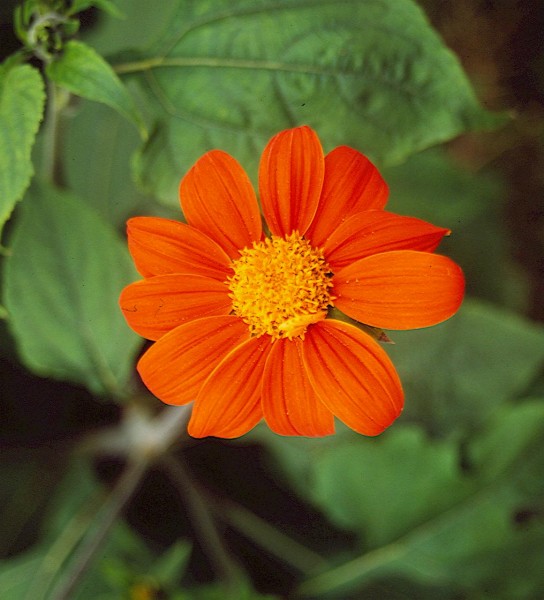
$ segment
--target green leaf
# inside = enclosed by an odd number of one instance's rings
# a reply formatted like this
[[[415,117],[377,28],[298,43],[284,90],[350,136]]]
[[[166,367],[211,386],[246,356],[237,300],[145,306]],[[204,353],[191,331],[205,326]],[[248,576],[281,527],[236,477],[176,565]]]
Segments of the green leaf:
[[[148,95],[148,110],[156,115],[157,129],[141,151],[135,164],[139,181],[166,202],[175,202],[179,179],[202,153],[215,146],[233,154],[253,173],[264,145],[276,131],[305,122],[316,129],[327,148],[340,144],[356,146],[378,161],[396,161],[410,154],[453,137],[476,126],[487,126],[497,121],[481,109],[456,57],[445,47],[413,0],[346,0],[283,0],[276,2],[242,0],[193,3],[179,0],[178,9],[158,43],[146,53],[116,66],[118,73],[133,74]]]
[[[108,105],[133,122],[138,128],[142,137],[147,135],[145,125],[140,114],[135,105],[131,96],[111,67],[96,51],[89,46],[79,41],[71,40],[66,43],[61,54],[46,67],[46,74],[50,79],[63,88],[79,96]]]
[[[126,325],[117,304],[122,287],[136,277],[126,248],[111,228],[77,198],[66,192],[44,187],[31,190],[14,228],[11,255],[6,261],[4,272],[4,292],[10,327],[18,346],[21,359],[29,369],[39,374],[83,384],[94,392],[121,395],[132,373],[134,356],[141,342]]]
[[[371,547],[376,547],[394,540],[428,519],[435,517],[460,501],[467,493],[467,485],[458,469],[457,447],[449,442],[430,442],[422,431],[414,427],[393,427],[377,439],[357,438],[331,449],[318,458],[314,470],[314,499],[318,505],[327,507],[327,513],[336,523],[345,528],[363,532],[365,541]],[[402,493],[392,493],[392,485]]]
[[[491,485],[495,480],[502,478],[512,486],[512,492],[521,498],[534,499],[544,495],[544,480],[541,475],[544,464],[544,454],[538,451],[533,457],[533,448],[542,442],[544,431],[544,398],[525,400],[517,406],[505,406],[497,412],[491,426],[480,436],[475,437],[469,447],[467,459],[468,467],[479,480],[480,485]]]
[[[31,159],[31,151],[43,113],[45,101],[45,95],[43,81],[38,70],[28,65],[16,65],[11,60],[0,65],[0,231],[10,215],[17,201],[21,199],[29,184],[34,171]]]
[[[481,438],[475,438],[472,455],[473,462],[468,473],[462,474],[452,462],[453,444],[422,443],[420,435],[398,429],[370,443],[363,442],[336,449],[315,466],[317,496],[322,507],[344,524],[348,520],[362,535],[381,543],[360,556],[303,584],[301,592],[314,598],[326,593],[344,594],[372,580],[400,576],[435,585],[448,585],[455,589],[485,592],[493,599],[533,598],[543,584],[544,558],[541,549],[544,542],[544,524],[537,519],[522,525],[517,524],[517,514],[531,507],[538,508],[544,498],[544,487],[541,476],[544,460],[541,449],[544,438],[544,402],[536,400],[502,410]],[[411,528],[402,535],[405,525]],[[390,518],[397,524],[385,523]],[[360,506],[353,503],[359,497]]]
[[[466,300],[459,313],[447,322],[428,329],[403,332],[389,332],[396,344],[386,347],[400,375],[406,394],[405,417],[424,423],[429,430],[438,435],[450,436],[476,429],[507,400],[524,394],[543,367],[544,359],[544,329],[508,311],[501,310],[485,303]]]

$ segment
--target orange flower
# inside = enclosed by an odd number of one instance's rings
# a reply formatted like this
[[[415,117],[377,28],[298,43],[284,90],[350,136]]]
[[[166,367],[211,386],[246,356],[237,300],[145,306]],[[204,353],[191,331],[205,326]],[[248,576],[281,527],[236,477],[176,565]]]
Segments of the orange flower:
[[[129,325],[139,334],[155,342],[139,361],[138,370],[146,386],[165,403],[179,405],[195,401],[188,430],[191,436],[238,437],[253,428],[263,417],[272,430],[283,435],[322,436],[334,433],[334,415],[356,431],[366,435],[378,435],[402,412],[403,390],[392,363],[378,342],[358,327],[330,317],[332,307],[359,322],[375,328],[408,329],[433,325],[451,317],[461,305],[465,285],[461,269],[449,258],[431,253],[449,231],[414,218],[400,216],[384,211],[389,189],[368,158],[348,147],[338,147],[325,156],[315,131],[306,126],[279,132],[267,145],[260,161],[259,188],[262,211],[270,232],[264,233],[257,199],[247,175],[234,157],[214,149],[200,158],[180,183],[180,200],[187,224],[161,218],[139,217],[128,221],[129,249],[143,279],[124,288],[119,301]]]

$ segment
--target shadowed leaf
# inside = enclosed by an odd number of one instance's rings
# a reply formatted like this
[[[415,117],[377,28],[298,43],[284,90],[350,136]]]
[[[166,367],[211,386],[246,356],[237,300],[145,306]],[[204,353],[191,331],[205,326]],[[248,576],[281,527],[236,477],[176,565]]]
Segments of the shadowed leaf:
[[[134,356],[141,341],[126,325],[117,304],[122,287],[137,277],[125,247],[112,229],[78,199],[70,194],[51,188],[32,188],[17,220],[13,233],[11,252],[4,269],[4,286],[5,304],[9,314],[9,326],[16,340],[22,361],[31,370],[39,374],[81,383],[94,392],[120,394],[132,373]]]

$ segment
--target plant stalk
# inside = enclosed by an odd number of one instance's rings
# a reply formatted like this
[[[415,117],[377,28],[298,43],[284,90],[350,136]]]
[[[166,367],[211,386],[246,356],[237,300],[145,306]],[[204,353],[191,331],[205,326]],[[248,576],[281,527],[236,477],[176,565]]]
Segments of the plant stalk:
[[[129,463],[102,507],[97,514],[95,521],[98,527],[91,532],[76,551],[75,556],[67,573],[58,584],[51,595],[51,600],[69,600],[91,564],[95,556],[105,542],[110,531],[124,507],[139,486],[148,466],[148,461],[142,454],[134,462]]]

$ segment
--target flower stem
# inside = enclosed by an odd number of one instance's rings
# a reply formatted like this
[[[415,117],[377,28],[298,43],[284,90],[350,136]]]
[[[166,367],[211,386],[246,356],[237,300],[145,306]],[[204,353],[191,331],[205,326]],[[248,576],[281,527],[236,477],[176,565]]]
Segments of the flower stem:
[[[223,521],[227,523],[275,557],[308,576],[329,568],[328,562],[318,554],[299,543],[272,525],[241,505],[231,501],[222,500],[212,500],[213,509]]]
[[[80,543],[94,521],[95,515],[102,502],[103,494],[96,491],[68,522],[64,525],[63,530],[48,550],[33,574],[33,580],[23,600],[44,600],[59,571]]]
[[[132,408],[126,410],[120,425],[94,435],[85,440],[79,450],[84,454],[118,456],[127,459],[127,467],[105,501],[100,505],[93,504],[97,509],[93,518],[88,518],[89,507],[77,517],[77,527],[68,528],[56,542],[48,564],[52,561],[60,568],[70,553],[74,552],[74,558],[65,575],[48,598],[52,600],[69,600],[102,546],[124,507],[135,492],[147,469],[157,458],[167,452],[174,441],[182,436],[191,412],[191,406],[173,407],[164,408],[156,417],[152,418],[135,403]],[[86,536],[80,534],[82,522],[87,530]],[[94,523],[98,523],[97,528],[92,528]]]
[[[297,588],[297,594],[303,597],[317,597],[346,591],[347,586],[362,582],[372,574],[387,573],[390,565],[401,559],[406,553],[406,549],[400,544],[389,544],[365,554],[306,580]]]
[[[118,516],[139,485],[148,467],[148,461],[143,455],[137,454],[137,458],[129,463],[102,507],[97,513],[95,521],[98,525],[82,542],[76,553],[67,573],[58,584],[51,595],[51,600],[68,600],[73,597],[73,593],[105,541]]]
[[[217,530],[216,525],[206,505],[207,501],[193,480],[182,458],[167,455],[162,458],[161,463],[169,477],[177,487],[183,499],[190,514],[192,524],[205,553],[221,580],[225,583],[227,588],[233,590],[237,589],[242,577],[242,572],[239,566],[233,559],[224,544]]]
[[[64,181],[61,164],[59,156],[60,136],[60,118],[63,107],[67,101],[61,99],[64,94],[51,80],[47,80],[47,103],[46,114],[43,129],[43,139],[41,167],[41,171],[42,179],[60,187],[63,185]]]

